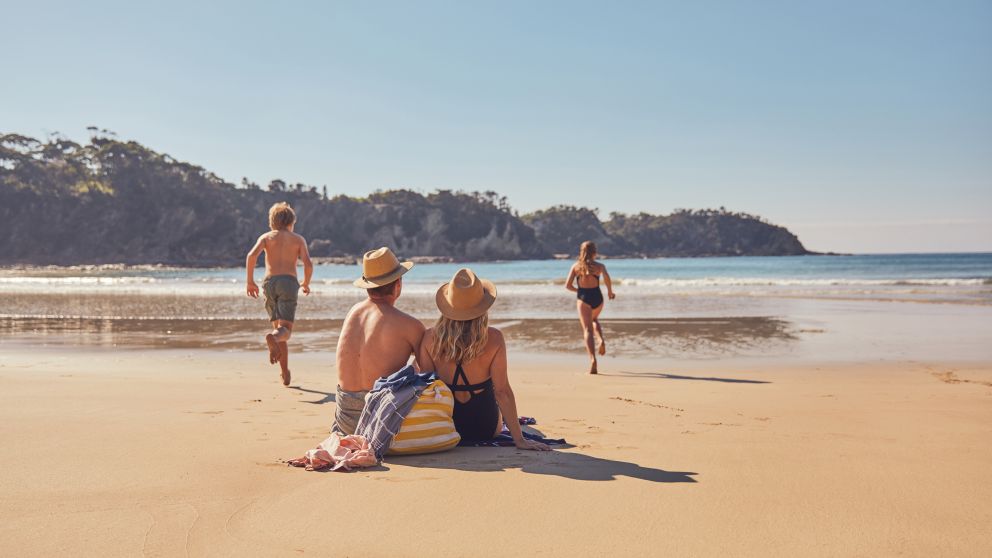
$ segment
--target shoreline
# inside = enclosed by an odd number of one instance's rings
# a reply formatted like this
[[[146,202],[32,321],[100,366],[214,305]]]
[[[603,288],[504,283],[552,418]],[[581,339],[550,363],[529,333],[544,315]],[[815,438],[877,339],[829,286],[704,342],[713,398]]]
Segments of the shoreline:
[[[62,270],[66,269],[119,271],[136,270],[175,270],[232,269],[243,268],[243,260],[217,260],[208,262],[121,262],[123,261],[96,263],[54,263],[11,261],[0,261],[0,271]],[[802,254],[789,253],[777,254],[706,254],[654,256],[643,254],[600,254],[597,259],[608,260],[670,260],[732,258],[752,258],[761,257],[778,258],[816,256],[903,255],[903,253],[868,254],[808,251]],[[488,264],[513,262],[567,260],[575,259],[578,255],[552,254],[546,258],[521,257],[512,259],[500,258],[489,259],[467,258],[456,258],[448,256],[428,255],[404,256],[404,259],[420,264],[450,263],[461,264],[484,263]],[[362,258],[362,254],[341,256],[313,256],[312,260],[315,266],[360,265]],[[985,252],[922,252],[905,254],[924,255],[961,254],[985,254]]]

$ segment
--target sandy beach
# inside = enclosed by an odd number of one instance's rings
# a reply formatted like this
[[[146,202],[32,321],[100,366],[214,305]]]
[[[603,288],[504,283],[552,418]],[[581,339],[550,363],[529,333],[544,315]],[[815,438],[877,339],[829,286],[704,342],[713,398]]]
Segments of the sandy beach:
[[[0,451],[0,547],[4,556],[371,556],[375,557],[548,556],[989,556],[992,516],[992,293],[982,269],[912,271],[890,279],[838,279],[839,271],[797,281],[785,275],[808,265],[843,267],[845,260],[760,260],[755,266],[780,266],[779,277],[755,282],[734,277],[658,286],[648,278],[628,281],[603,315],[610,354],[600,361],[600,376],[588,376],[572,298],[555,280],[553,262],[532,262],[545,276],[513,282],[525,264],[490,264],[507,283],[490,321],[507,338],[510,372],[520,414],[537,418],[534,431],[569,442],[547,454],[506,448],[461,448],[431,456],[389,457],[377,468],[347,473],[307,472],[284,464],[326,438],[335,411],[335,349],[345,310],[365,293],[333,278],[352,269],[320,268],[327,281],[303,301],[291,344],[293,382],[284,389],[260,339],[267,327],[259,302],[244,297],[235,270],[7,271],[0,273],[7,304],[0,316],[0,419],[5,425]],[[437,314],[432,277],[451,270],[422,265],[397,305],[430,325]],[[629,275],[655,273],[654,267],[716,263],[627,261]]]
[[[641,358],[607,358],[599,378],[577,373],[575,354],[512,354],[511,375],[522,414],[536,416],[540,433],[569,440],[569,447],[544,454],[505,448],[462,448],[436,455],[387,459],[379,468],[349,473],[308,472],[283,465],[325,437],[333,414],[333,354],[312,352],[295,359],[292,387],[278,387],[275,370],[261,363],[262,353],[197,349],[128,350],[100,348],[5,345],[0,356],[0,415],[5,425],[0,453],[2,508],[0,544],[6,555],[145,556],[592,556],[618,552],[628,556],[987,556],[992,550],[987,528],[992,518],[992,367],[989,362],[776,363],[768,361],[676,361]]]
[[[105,2],[6,2],[0,43],[5,81],[0,121],[0,558],[272,558],[992,558],[992,60],[992,1],[945,3],[563,2]],[[388,455],[443,447],[435,455]]]

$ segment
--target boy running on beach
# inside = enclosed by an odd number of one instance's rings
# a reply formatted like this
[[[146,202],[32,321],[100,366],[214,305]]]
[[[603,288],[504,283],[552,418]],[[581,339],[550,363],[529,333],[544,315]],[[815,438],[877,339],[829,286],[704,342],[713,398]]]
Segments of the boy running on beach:
[[[254,270],[259,254],[264,251],[266,272],[262,287],[265,298],[265,304],[273,329],[264,337],[269,351],[270,364],[280,363],[283,386],[288,386],[291,378],[288,362],[288,349],[287,342],[291,335],[297,303],[298,290],[302,289],[305,295],[309,295],[313,266],[304,237],[293,232],[296,216],[289,204],[282,202],[273,205],[269,211],[269,221],[270,231],[261,235],[246,258],[247,280],[247,296],[258,298],[259,289],[254,280]],[[297,260],[302,260],[304,267],[304,280],[301,286],[297,278]]]

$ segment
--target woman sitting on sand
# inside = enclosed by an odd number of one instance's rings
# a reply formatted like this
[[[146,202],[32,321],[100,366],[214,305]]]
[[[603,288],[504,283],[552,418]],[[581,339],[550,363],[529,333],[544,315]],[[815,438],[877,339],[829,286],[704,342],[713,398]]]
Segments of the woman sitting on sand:
[[[418,361],[422,370],[433,370],[451,389],[455,398],[453,416],[455,427],[464,441],[490,440],[501,432],[504,418],[517,448],[533,450],[549,450],[547,445],[524,438],[519,424],[514,395],[508,381],[506,347],[500,330],[488,326],[488,310],[496,300],[496,289],[492,282],[478,278],[470,269],[463,268],[456,273],[452,280],[439,288],[436,295],[436,303],[441,315],[434,327],[426,331],[419,350]]]
[[[572,266],[566,282],[566,289],[577,293],[577,307],[587,352],[591,360],[590,374],[598,374],[595,338],[599,355],[606,355],[606,344],[598,318],[604,307],[604,300],[600,287],[599,277],[601,274],[606,285],[609,299],[613,300],[615,295],[612,289],[612,282],[605,265],[594,260],[597,254],[596,244],[591,241],[586,241],[581,244],[577,262]]]

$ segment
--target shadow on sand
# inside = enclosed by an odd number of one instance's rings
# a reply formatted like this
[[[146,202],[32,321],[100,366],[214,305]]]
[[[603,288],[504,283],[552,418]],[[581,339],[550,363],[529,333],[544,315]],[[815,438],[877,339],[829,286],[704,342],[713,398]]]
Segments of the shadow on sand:
[[[659,372],[627,372],[622,371],[614,373],[608,373],[600,372],[599,376],[618,377],[643,378],[652,378],[682,380],[688,380],[707,381],[731,383],[758,384],[768,384],[773,382],[767,381],[731,378],[709,377],[678,375]]]
[[[305,403],[322,405],[321,404],[336,402],[336,394],[334,393],[325,392],[304,388],[297,385],[292,385],[287,387],[301,392],[323,395],[324,397],[321,399],[313,401],[301,401]]]
[[[388,462],[416,467],[485,472],[496,472],[511,469],[519,469],[526,473],[557,476],[582,481],[610,481],[622,476],[653,482],[672,483],[696,483],[695,472],[669,471],[641,466],[634,463],[600,458],[557,450],[549,452],[535,452],[506,448],[492,448],[460,447],[451,451],[438,454],[414,456],[387,457]]]

